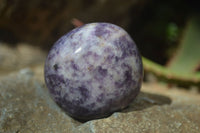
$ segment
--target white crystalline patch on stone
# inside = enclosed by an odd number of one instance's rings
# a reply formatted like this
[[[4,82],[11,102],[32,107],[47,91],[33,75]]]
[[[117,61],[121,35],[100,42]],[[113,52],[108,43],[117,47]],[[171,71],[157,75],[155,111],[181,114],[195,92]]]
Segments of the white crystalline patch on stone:
[[[76,54],[80,52],[82,49],[82,47],[79,47],[74,53]]]
[[[125,62],[131,66],[133,71],[132,74],[133,79],[135,79],[137,81],[140,79],[136,78],[140,75],[138,67],[136,61],[135,57],[134,57],[128,56],[130,57],[127,57],[123,60],[127,61]],[[134,69],[135,71],[137,73],[134,73]]]

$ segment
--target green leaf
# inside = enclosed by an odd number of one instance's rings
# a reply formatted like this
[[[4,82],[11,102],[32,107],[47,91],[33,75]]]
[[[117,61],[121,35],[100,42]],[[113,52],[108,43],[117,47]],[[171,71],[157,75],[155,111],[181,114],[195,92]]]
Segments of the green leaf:
[[[200,72],[197,72],[196,69],[200,64],[200,17],[194,16],[189,19],[188,23],[181,41],[179,47],[174,55],[174,56],[170,61],[168,67],[162,66],[156,63],[151,61],[144,57],[143,58],[143,62],[145,71],[150,72],[157,76],[159,79],[167,81],[169,83],[175,83],[181,85],[187,86],[196,85],[200,87]]]
[[[170,70],[181,73],[195,73],[195,67],[196,69],[198,65],[199,67],[200,61],[200,18],[198,17],[191,17],[188,23],[184,34],[180,44],[180,48],[178,48],[176,53],[174,57],[170,62],[169,66],[168,67]]]
[[[185,86],[189,86],[193,85],[200,86],[200,73],[187,73],[189,74],[179,72],[177,71],[173,71],[164,66],[158,64],[144,57],[142,57],[144,68],[145,71],[151,73],[153,73],[157,78],[158,76],[158,79],[166,81],[169,83],[173,83]]]

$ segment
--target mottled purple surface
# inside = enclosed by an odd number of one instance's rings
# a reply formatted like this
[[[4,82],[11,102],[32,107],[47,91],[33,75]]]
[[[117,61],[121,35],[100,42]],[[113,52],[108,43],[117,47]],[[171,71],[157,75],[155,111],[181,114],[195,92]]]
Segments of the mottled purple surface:
[[[70,115],[76,119],[87,120],[104,117],[115,111],[125,108],[138,94],[140,89],[143,76],[143,70],[141,57],[134,42],[128,34],[121,28],[115,25],[106,23],[91,23],[75,29],[62,37],[56,42],[50,51],[45,64],[45,81],[52,97],[58,105],[59,104]]]

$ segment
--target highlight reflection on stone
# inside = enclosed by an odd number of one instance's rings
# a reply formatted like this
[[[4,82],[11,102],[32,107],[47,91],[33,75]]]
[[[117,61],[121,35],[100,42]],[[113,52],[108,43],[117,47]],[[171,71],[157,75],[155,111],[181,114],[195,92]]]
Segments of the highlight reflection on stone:
[[[105,117],[106,116],[113,112],[127,107],[132,100],[138,95],[141,86],[143,75],[143,69],[141,57],[134,42],[128,34],[121,28],[115,25],[107,23],[91,23],[75,29],[60,38],[54,45],[50,51],[46,60],[45,67],[45,81],[51,95],[55,102],[59,105],[71,116],[77,119],[83,120],[87,120]]]

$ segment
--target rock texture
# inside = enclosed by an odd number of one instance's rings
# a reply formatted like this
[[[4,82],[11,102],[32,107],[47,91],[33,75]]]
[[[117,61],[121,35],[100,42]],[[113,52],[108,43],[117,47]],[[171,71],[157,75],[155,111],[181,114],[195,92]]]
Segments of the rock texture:
[[[27,66],[32,67],[39,64],[43,63],[45,59],[46,55],[46,53],[41,50],[37,47],[36,47],[22,43],[21,43],[16,46],[12,46],[12,47],[2,43],[0,43],[0,74],[6,74],[9,72],[20,69]]]
[[[7,75],[6,73],[0,74],[0,132],[5,133],[27,133],[32,132],[43,133],[56,132],[60,133],[64,132],[71,133],[104,133],[109,132],[117,133],[115,132],[124,133],[153,133],[157,132],[164,133],[200,133],[200,94],[196,92],[188,91],[178,88],[173,88],[169,89],[166,85],[157,83],[143,83],[142,91],[136,99],[129,107],[121,111],[113,113],[112,115],[106,118],[89,121],[83,123],[75,120],[70,117],[53,102],[45,86],[43,78],[43,70],[44,64],[38,61],[39,65],[26,65],[26,68],[22,65],[21,69],[14,69],[14,64],[12,70],[10,69]],[[33,53],[34,49],[30,49]]]

